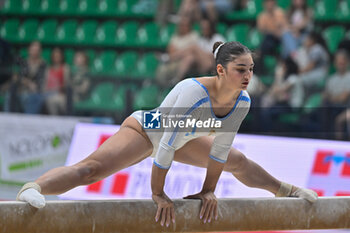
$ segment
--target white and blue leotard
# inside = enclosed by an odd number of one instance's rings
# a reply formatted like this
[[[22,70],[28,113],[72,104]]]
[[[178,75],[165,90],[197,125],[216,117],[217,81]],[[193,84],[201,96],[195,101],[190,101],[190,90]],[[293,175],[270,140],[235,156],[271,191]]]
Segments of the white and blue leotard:
[[[163,101],[160,106],[152,111],[160,111],[163,116],[183,116],[182,119],[189,118],[204,121],[211,119],[217,121],[221,121],[221,128],[210,127],[204,130],[200,130],[195,127],[183,129],[176,127],[165,128],[162,132],[159,131],[144,129],[153,144],[154,148],[151,156],[155,158],[154,163],[159,167],[165,169],[169,168],[173,159],[175,151],[191,140],[203,136],[208,136],[210,135],[215,137],[209,155],[210,158],[222,163],[226,162],[233,140],[243,120],[249,111],[250,103],[250,99],[247,91],[241,91],[239,96],[234,106],[228,114],[224,117],[220,117],[215,116],[211,103],[208,91],[204,85],[194,78],[190,78],[179,82],[170,92]],[[143,110],[138,110],[131,115],[143,125]]]

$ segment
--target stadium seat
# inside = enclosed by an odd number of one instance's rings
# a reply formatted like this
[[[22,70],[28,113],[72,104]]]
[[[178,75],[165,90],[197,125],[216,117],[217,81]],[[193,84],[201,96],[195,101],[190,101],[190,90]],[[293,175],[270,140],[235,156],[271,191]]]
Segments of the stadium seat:
[[[78,14],[86,16],[93,16],[97,14],[98,4],[99,1],[97,0],[81,0],[79,4],[78,10]]]
[[[25,21],[24,21],[20,27],[19,30],[19,40],[22,42],[30,42],[37,39],[37,35],[38,27],[39,23],[37,19],[29,19]]]
[[[4,5],[0,12],[4,14],[17,14],[21,13],[22,9],[22,0],[5,0]]]
[[[173,34],[175,33],[176,29],[176,25],[174,24],[167,24],[167,25],[160,29],[160,45],[163,46],[167,46]]]
[[[94,59],[92,66],[92,72],[96,74],[109,75],[113,74],[115,61],[116,59],[116,53],[113,51],[106,51],[104,52],[103,52],[98,56]]]
[[[138,31],[138,36],[137,43],[143,47],[153,47],[158,45],[159,35],[159,28],[157,24],[153,22],[149,22],[140,27]]]
[[[96,57],[96,53],[95,50],[91,49],[87,49],[89,50],[85,50],[85,54],[86,54],[88,58],[89,64],[92,64]]]
[[[222,35],[222,36],[226,35],[227,25],[223,23],[217,23],[216,26],[216,32]]]
[[[153,79],[155,78],[155,73],[158,65],[158,61],[154,53],[146,53],[139,59],[136,65],[136,71],[135,76],[138,77]]]
[[[105,1],[100,1],[97,8],[97,13],[98,15],[109,16],[115,16],[117,14],[118,6],[118,1],[114,0],[103,0]]]
[[[264,65],[266,70],[268,74],[273,75],[274,73],[275,68],[277,65],[277,60],[275,56],[266,55],[264,58]]]
[[[314,8],[315,12],[315,19],[319,21],[326,21],[333,20],[336,18],[335,11],[336,13],[337,4],[333,1],[335,0],[317,0],[319,1],[315,2]]]
[[[42,0],[40,12],[44,15],[53,15],[58,14],[60,13],[59,8],[60,4],[60,0]]]
[[[115,66],[116,75],[118,76],[122,76],[127,77],[125,76],[130,76],[134,75],[135,69],[136,64],[138,57],[137,53],[132,51],[127,51],[129,52],[125,52],[118,57],[116,61]]]
[[[339,25],[335,25],[327,28],[322,33],[325,40],[328,48],[331,53],[334,53],[337,49],[339,42],[344,38],[345,34],[345,29],[343,26]]]
[[[76,37],[77,43],[82,44],[88,44],[90,45],[94,43],[95,41],[94,39],[96,34],[97,26],[97,21],[93,20],[86,20],[78,27],[76,33]]]
[[[56,39],[55,34],[56,36],[57,24],[58,26],[57,20],[50,19],[42,22],[38,30],[38,39],[43,42],[46,43],[54,43]]]
[[[117,111],[121,112],[125,110],[127,101],[126,98],[126,94],[128,87],[127,85],[121,85],[114,93],[112,98],[112,102],[111,100],[110,103],[109,109],[113,111]]]
[[[237,24],[233,26],[230,27],[227,31],[226,35],[226,39],[229,41],[238,41],[242,43],[245,43],[247,40],[249,29],[250,29],[248,24],[247,24],[241,23],[243,24]]]
[[[338,7],[336,13],[337,18],[339,22],[346,22],[350,21],[350,0],[341,0],[338,5]]]
[[[115,21],[110,20],[103,23],[99,26],[96,32],[96,38],[95,40],[97,44],[105,45],[109,46],[114,45],[114,44],[116,40],[116,33],[118,25]]]
[[[118,8],[117,15],[124,16],[131,16],[133,15],[132,8],[134,4],[135,4],[137,0],[118,0]]]
[[[74,62],[74,57],[75,51],[72,49],[65,49],[64,52],[64,58],[66,63],[72,66]]]
[[[259,12],[260,13],[262,10],[262,2],[260,1],[252,0],[248,0],[247,3],[247,7],[244,9],[237,11],[233,11],[232,13],[228,13],[226,16],[227,19],[232,20],[255,20]]]
[[[159,89],[158,87],[154,85],[150,85],[150,86],[143,87],[136,95],[134,100],[133,107],[134,110],[140,110],[138,109],[148,110],[152,109],[158,106],[159,104],[157,93],[159,93]]]
[[[77,27],[78,25],[76,20],[67,20],[63,22],[62,23],[58,28],[57,30],[57,34],[56,38],[58,43],[66,44],[75,42],[75,38]]]
[[[133,21],[128,21],[126,22],[118,28],[117,33],[117,39],[116,43],[119,45],[127,47],[132,47],[136,45],[137,29],[138,31],[139,25],[137,22]]]
[[[290,7],[291,3],[291,0],[278,0],[277,2],[278,6],[286,10]]]
[[[253,28],[249,33],[248,37],[248,41],[247,45],[250,49],[254,50],[257,49],[260,45],[262,41],[262,34],[255,28]]]
[[[59,8],[60,13],[64,15],[76,15],[78,12],[79,4],[79,0],[61,0]]]
[[[18,19],[9,19],[5,21],[6,22],[2,25],[1,32],[1,37],[9,41],[14,42],[18,41],[18,35],[19,27],[20,23]]]
[[[113,83],[107,82],[98,84],[94,89],[93,89],[89,98],[78,103],[74,104],[74,109],[77,111],[97,111],[106,110],[107,107],[108,109],[108,103],[111,101],[113,97],[114,87]]]
[[[25,59],[26,58],[28,57],[28,48],[26,47],[22,47],[19,51],[19,53],[20,57]]]
[[[50,48],[44,48],[42,51],[42,57],[48,65],[49,64],[51,63],[51,55],[52,49]]]
[[[41,5],[41,0],[23,0],[23,3],[19,6],[22,6],[22,10],[21,13],[24,14],[28,14],[32,15],[34,14],[38,14],[40,13]]]

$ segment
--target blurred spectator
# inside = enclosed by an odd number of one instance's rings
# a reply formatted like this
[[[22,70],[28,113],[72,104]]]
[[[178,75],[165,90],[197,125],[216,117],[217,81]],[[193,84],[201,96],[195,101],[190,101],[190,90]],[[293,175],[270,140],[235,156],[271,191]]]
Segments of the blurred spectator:
[[[40,42],[34,41],[29,45],[28,52],[28,59],[24,60],[19,60],[19,68],[18,73],[13,75],[10,90],[6,96],[5,108],[3,109],[6,111],[22,111],[25,113],[36,114],[41,112],[42,108],[43,101],[43,97],[42,93],[44,80],[46,69],[46,64],[42,58],[41,55],[42,48]]]
[[[299,49],[294,58],[298,66],[298,75],[293,75],[289,76],[283,85],[282,91],[288,92],[291,88],[291,101],[294,106],[302,106],[304,101],[305,97],[320,88],[322,85],[328,72],[329,62],[329,57],[327,52],[325,48],[323,39],[316,33],[312,32],[306,38],[303,44],[303,47]]]
[[[272,85],[265,95],[262,97],[261,104],[261,118],[259,126],[263,131],[267,132],[275,128],[277,126],[274,123],[276,119],[280,114],[292,112],[295,108],[300,107],[300,103],[293,102],[291,90],[285,90],[286,82],[287,78],[294,75],[298,74],[298,68],[295,62],[289,57],[289,58],[280,61],[277,67],[276,66],[274,81]]]
[[[173,35],[168,45],[167,50],[167,54],[164,54],[161,59],[162,59],[163,63],[159,65],[157,72],[156,80],[160,86],[169,87],[175,85],[178,81],[182,80],[185,76],[190,70],[194,58],[193,55],[187,52],[190,47],[195,45],[198,43],[199,37],[198,33],[192,29],[192,23],[190,17],[182,17],[177,27],[177,33]]]
[[[163,0],[158,2],[158,6],[156,14],[156,19],[155,19],[158,24],[162,26],[166,25],[167,23],[172,21],[170,18],[176,15],[176,5],[175,0]]]
[[[287,13],[288,20],[290,25],[290,29],[292,32],[294,37],[297,41],[297,45],[301,45],[307,34],[312,31],[313,27],[313,16],[312,9],[308,8],[306,0],[293,0],[291,5]]]
[[[46,74],[45,85],[45,102],[47,110],[50,115],[62,115],[66,113],[67,104],[66,106],[67,99],[66,96],[66,86],[69,79],[69,67],[65,64],[62,50],[59,48],[53,48],[51,56],[51,63],[48,69]]]
[[[347,134],[347,139],[350,140],[350,108],[348,108],[348,109],[344,111],[337,116],[335,121],[336,139],[341,140],[346,140],[346,135],[344,134]]]
[[[345,50],[340,50],[335,54],[334,64],[336,69],[336,73],[331,76],[328,81],[326,85],[325,91],[323,93],[323,103],[326,110],[324,113],[323,127],[328,130],[333,130],[333,123],[335,120],[336,116],[343,112],[346,108],[350,106],[350,73],[348,70],[349,63],[349,59],[348,55]]]
[[[258,72],[264,73],[264,68],[263,61],[266,55],[278,55],[278,49],[281,45],[281,55],[285,58],[292,55],[296,51],[298,47],[296,42],[288,28],[288,22],[284,10],[278,7],[275,0],[264,0],[264,10],[258,16],[257,23],[257,27],[259,31],[263,34],[263,38],[262,42],[260,46],[260,61],[258,64]]]
[[[75,53],[74,60],[74,64],[72,68],[70,82],[70,87],[72,88],[73,98],[73,103],[79,102],[87,96],[90,87],[89,70],[89,63],[87,55],[83,52],[79,51]]]
[[[195,21],[199,21],[202,19],[203,15],[207,16],[211,21],[216,22],[218,19],[218,15],[223,15],[233,10],[237,2],[237,0],[183,0],[180,7],[179,14],[179,15],[183,15],[188,16],[193,18],[191,19]]]

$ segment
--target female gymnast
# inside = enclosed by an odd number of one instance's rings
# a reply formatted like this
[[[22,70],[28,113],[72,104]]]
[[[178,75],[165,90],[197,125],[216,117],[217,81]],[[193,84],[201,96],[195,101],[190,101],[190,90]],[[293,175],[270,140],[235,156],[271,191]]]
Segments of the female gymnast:
[[[18,194],[17,200],[28,202],[33,206],[39,208],[44,207],[45,203],[44,195],[55,195],[63,193],[79,185],[87,185],[98,181],[118,171],[141,161],[149,156],[155,157],[152,169],[151,182],[152,198],[158,207],[155,218],[156,222],[160,221],[161,225],[169,226],[171,222],[175,223],[175,213],[173,203],[163,190],[166,175],[173,160],[207,169],[206,177],[201,192],[185,198],[202,199],[202,205],[199,215],[204,222],[210,222],[218,217],[217,199],[214,194],[216,185],[222,171],[230,172],[239,180],[247,186],[264,189],[279,197],[300,197],[311,202],[317,201],[317,194],[311,190],[297,187],[280,181],[273,177],[257,164],[247,158],[240,152],[231,146],[234,138],[249,109],[250,99],[246,90],[253,73],[254,64],[250,50],[245,46],[237,42],[216,42],[213,47],[217,76],[186,79],[178,83],[167,96],[158,109],[165,117],[164,111],[169,116],[179,115],[185,118],[190,116],[204,121],[210,118],[221,122],[221,128],[204,130],[192,128],[190,132],[185,132],[177,127],[165,129],[161,132],[147,129],[143,126],[142,111],[137,111],[124,120],[118,132],[112,136],[94,152],[86,158],[74,165],[52,169],[40,177],[36,181],[25,184]]]

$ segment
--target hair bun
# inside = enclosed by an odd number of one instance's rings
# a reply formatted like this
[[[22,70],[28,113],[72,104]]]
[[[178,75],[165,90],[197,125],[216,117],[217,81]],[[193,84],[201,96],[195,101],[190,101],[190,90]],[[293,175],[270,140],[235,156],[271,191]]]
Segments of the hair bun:
[[[216,50],[220,45],[224,44],[224,42],[220,41],[218,41],[214,43],[212,53],[214,54]]]

